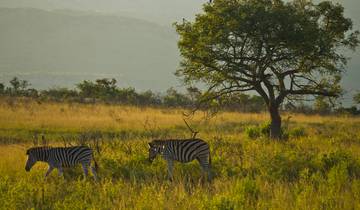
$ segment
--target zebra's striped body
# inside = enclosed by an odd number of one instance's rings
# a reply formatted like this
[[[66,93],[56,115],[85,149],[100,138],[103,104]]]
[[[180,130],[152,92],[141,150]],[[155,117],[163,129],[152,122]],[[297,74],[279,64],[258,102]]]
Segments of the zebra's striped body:
[[[168,165],[168,174],[170,179],[172,179],[173,163],[174,161],[178,161],[184,163],[190,162],[196,159],[200,164],[202,170],[208,174],[208,179],[211,180],[210,167],[211,169],[211,161],[209,145],[204,141],[200,139],[191,139],[179,140],[172,139],[168,140],[154,140],[149,143],[150,148],[149,149],[149,160],[152,161],[159,154],[167,161]]]
[[[27,150],[28,159],[25,168],[26,171],[30,171],[33,165],[38,161],[46,162],[49,164],[49,168],[45,176],[45,179],[49,175],[54,168],[57,168],[60,176],[63,174],[63,167],[73,167],[78,164],[81,164],[86,177],[88,174],[88,169],[90,166],[95,180],[97,179],[96,174],[97,163],[93,157],[93,153],[92,149],[86,146],[75,146],[73,147],[65,147],[67,148],[59,147],[34,147]],[[95,168],[91,166],[91,160],[93,160],[95,164]]]

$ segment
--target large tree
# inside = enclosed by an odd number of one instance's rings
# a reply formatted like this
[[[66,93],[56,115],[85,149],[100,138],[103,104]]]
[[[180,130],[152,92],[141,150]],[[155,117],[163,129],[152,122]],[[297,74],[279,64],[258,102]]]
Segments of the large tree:
[[[270,137],[275,138],[281,138],[281,117],[278,109],[284,100],[297,98],[308,95],[319,95],[329,97],[337,97],[341,92],[340,82],[341,76],[345,69],[347,59],[344,55],[344,50],[349,48],[354,50],[358,43],[358,31],[352,31],[352,19],[345,18],[343,13],[344,9],[340,4],[334,4],[329,1],[325,1],[317,4],[307,0],[295,0],[287,3],[281,0],[216,0],[211,3],[205,4],[203,8],[204,12],[198,15],[193,22],[185,21],[174,24],[180,37],[178,44],[182,58],[181,65],[176,74],[184,79],[185,84],[192,85],[197,82],[208,87],[204,97],[210,99],[227,95],[236,92],[255,91],[264,99],[271,118]]]

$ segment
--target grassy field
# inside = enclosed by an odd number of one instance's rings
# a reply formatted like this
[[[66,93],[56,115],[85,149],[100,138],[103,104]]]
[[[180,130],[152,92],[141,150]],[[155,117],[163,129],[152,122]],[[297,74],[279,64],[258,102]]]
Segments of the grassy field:
[[[151,165],[147,159],[147,143],[154,138],[184,138],[192,136],[183,121],[182,109],[160,109],[120,106],[38,103],[31,101],[0,101],[0,209],[186,209],[360,209],[360,118],[308,116],[283,113],[284,125],[289,137],[286,141],[274,142],[262,137],[255,139],[249,137],[249,130],[267,121],[269,117],[265,114],[220,113],[210,120],[204,120],[204,114],[200,113],[188,120],[192,127],[201,132],[197,136],[209,142],[212,152],[212,172],[215,179],[210,183],[200,183],[201,171],[197,162],[175,165],[173,182],[167,181],[165,160],[158,158]],[[95,138],[99,144],[100,152],[95,154],[100,167],[99,171],[100,181],[95,184],[92,179],[83,180],[81,167],[65,170],[65,177],[58,177],[56,169],[45,182],[43,178],[47,165],[39,162],[29,173],[25,172],[26,149],[34,145],[43,143],[40,137],[43,133],[46,143],[52,145],[77,144],[83,142],[93,147]]]

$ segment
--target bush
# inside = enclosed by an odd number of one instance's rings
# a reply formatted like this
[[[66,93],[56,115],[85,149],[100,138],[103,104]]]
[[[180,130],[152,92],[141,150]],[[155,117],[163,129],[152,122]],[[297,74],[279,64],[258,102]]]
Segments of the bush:
[[[320,160],[320,169],[324,176],[325,175],[335,167],[337,167],[340,165],[345,165],[348,172],[347,172],[351,178],[359,178],[360,176],[360,164],[349,154],[343,151],[338,151],[332,152],[328,154],[322,154]]]
[[[306,136],[306,133],[304,128],[302,127],[298,127],[291,129],[286,132],[288,136],[288,137],[293,138],[298,138],[304,136]]]
[[[259,166],[257,166],[261,174],[269,180],[274,181],[279,181],[279,180],[283,181],[292,182],[297,180],[303,176],[305,171],[310,174],[317,170],[316,169],[315,162],[313,161],[316,156],[298,151],[276,151],[272,154],[266,153],[262,154],[258,162]]]
[[[250,127],[246,127],[245,130],[245,134],[251,139],[256,139],[260,137],[261,136],[260,134],[259,127],[255,126],[248,126]]]
[[[260,138],[261,137],[265,137],[265,138],[270,136],[270,127],[271,123],[270,122],[266,122],[257,126],[250,126],[245,128],[245,132],[248,137],[252,139]]]
[[[235,182],[230,188],[230,192],[214,196],[212,200],[205,209],[219,209],[223,210],[244,209],[249,209],[249,206],[254,206],[259,198],[260,191],[259,187],[254,179],[247,177],[242,179]]]
[[[230,197],[222,195],[223,196],[215,196],[211,204],[211,206],[209,206],[209,209],[224,210],[234,210],[235,208],[235,204],[232,202]]]
[[[249,126],[245,128],[245,134],[251,139],[256,139],[262,137],[269,137],[270,133],[270,122],[266,122],[258,126]],[[298,138],[306,135],[305,129],[303,127],[299,127],[289,130],[286,129],[282,127],[281,129],[281,133],[282,139],[294,138]]]
[[[250,126],[245,128],[245,132],[248,137],[252,139],[255,139],[261,137],[268,137],[270,134],[270,122],[266,122],[258,126]]]

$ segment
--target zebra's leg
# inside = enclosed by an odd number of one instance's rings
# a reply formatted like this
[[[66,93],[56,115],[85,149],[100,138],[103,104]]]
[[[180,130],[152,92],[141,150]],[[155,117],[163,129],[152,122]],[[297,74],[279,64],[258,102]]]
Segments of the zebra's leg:
[[[49,174],[51,173],[54,168],[52,165],[49,165],[49,167],[45,175],[44,179],[46,179]]]
[[[91,166],[91,172],[92,170],[93,177],[96,183],[97,181],[97,175],[98,165],[94,157],[92,159],[94,163],[95,164]],[[91,163],[89,164],[91,165]]]
[[[168,159],[167,161],[168,169],[168,178],[171,180],[169,181],[173,181],[173,164],[174,166],[173,160]]]
[[[210,163],[208,161],[208,157],[198,157],[197,159],[202,169],[203,175],[204,178],[205,174],[207,174],[207,177],[208,181],[211,181]]]
[[[207,174],[208,181],[211,182],[212,178],[211,173],[211,159],[210,155],[207,157],[206,158],[204,162],[205,162],[205,171]]]
[[[208,181],[211,182],[212,180],[211,169],[211,165],[209,165],[207,173],[208,173]]]
[[[88,175],[88,170],[89,164],[87,163],[81,163],[83,169],[84,175],[85,180]]]
[[[57,167],[58,171],[58,175],[59,177],[63,176],[63,169],[61,165]]]
[[[207,177],[209,182],[213,181],[212,180],[211,169],[211,164],[209,164],[207,168]]]
[[[97,176],[96,169],[92,166],[91,165],[91,170],[95,181],[97,181]]]

